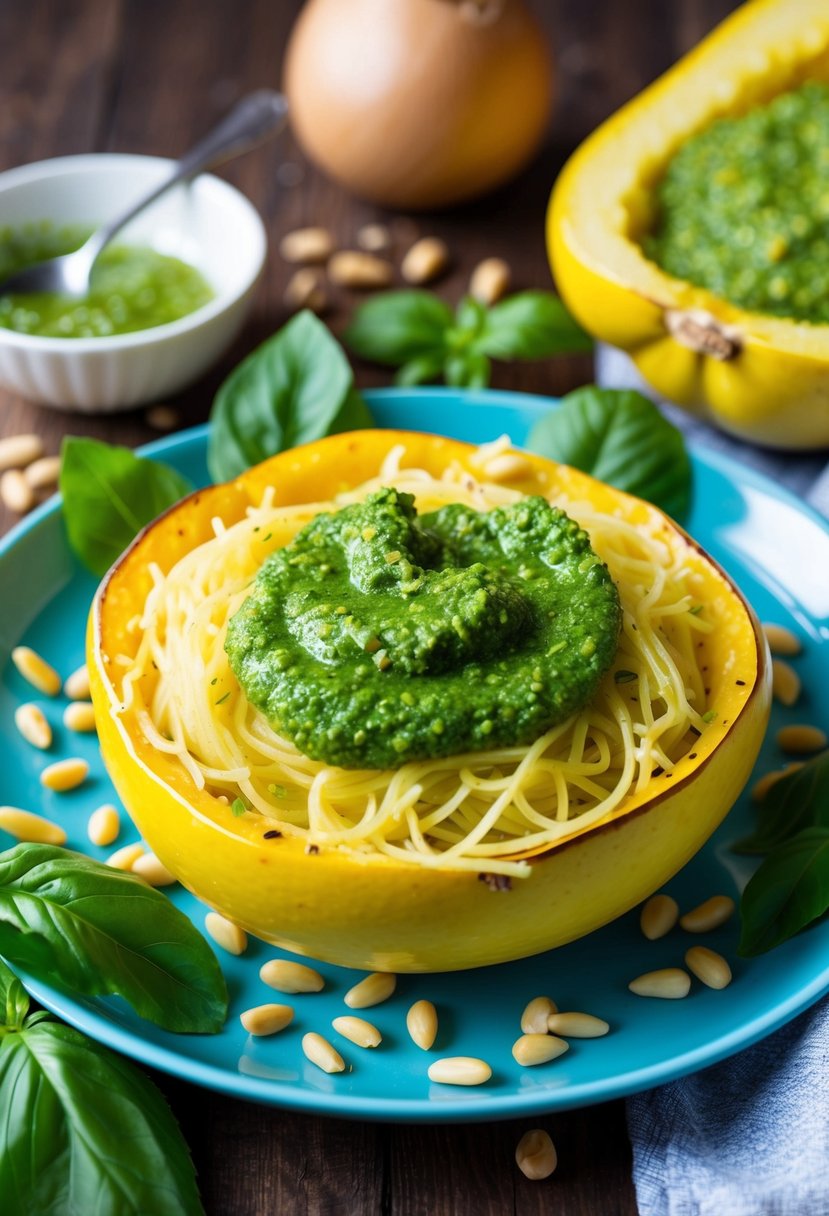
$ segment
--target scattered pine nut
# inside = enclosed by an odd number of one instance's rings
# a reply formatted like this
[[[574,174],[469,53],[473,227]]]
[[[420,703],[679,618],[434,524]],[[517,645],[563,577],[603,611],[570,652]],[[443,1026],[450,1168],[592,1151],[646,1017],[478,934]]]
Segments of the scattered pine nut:
[[[74,757],[58,761],[46,767],[40,774],[40,782],[45,788],[58,792],[65,792],[77,787],[86,779],[89,771],[89,763],[81,758]]]
[[[515,1155],[516,1163],[523,1174],[532,1181],[547,1179],[557,1168],[557,1153],[552,1140],[548,1133],[542,1129],[531,1129],[522,1136],[516,1148]]]
[[[567,1038],[595,1038],[604,1036],[609,1032],[610,1026],[605,1020],[589,1014],[578,1012],[565,1012],[553,1014],[548,1020],[548,1031],[552,1034]]]
[[[94,709],[92,703],[87,701],[76,701],[67,706],[63,714],[63,723],[69,729],[77,733],[89,733],[96,730]]]
[[[693,946],[685,953],[685,962],[689,969],[699,980],[710,988],[719,990],[724,988],[732,981],[732,973],[728,962],[719,953],[702,946]]]
[[[309,1032],[304,1035],[302,1041],[302,1050],[308,1060],[327,1073],[338,1073],[345,1070],[345,1064],[343,1058],[329,1042],[316,1032]]]
[[[438,1030],[438,1021],[435,1007],[429,1000],[419,1000],[412,1005],[408,1011],[406,1021],[408,1032],[414,1043],[423,1050],[429,1050],[433,1046]]]
[[[40,843],[61,846],[66,843],[67,836],[63,828],[42,816],[15,807],[3,806],[0,809],[0,828],[21,841],[29,843]]]
[[[423,284],[433,281],[445,270],[449,261],[449,252],[446,243],[438,237],[424,237],[414,243],[405,255],[401,264],[401,275],[408,282],[414,284]]]
[[[99,847],[107,847],[116,840],[120,832],[121,825],[119,812],[113,804],[103,804],[91,813],[87,827],[87,833],[91,842]]]
[[[639,996],[652,997],[666,999],[679,999],[685,997],[690,989],[691,981],[690,976],[683,970],[679,968],[667,968],[646,973],[631,981],[628,986],[629,990]]]
[[[497,482],[506,482],[524,477],[532,470],[529,463],[524,457],[514,453],[505,453],[496,456],[489,460],[483,467],[483,473],[489,480]]]
[[[762,802],[769,790],[780,780],[803,766],[803,762],[792,762],[783,769],[770,771],[759,778],[752,788],[751,795],[754,802]]]
[[[363,250],[374,253],[386,252],[391,246],[392,242],[391,233],[385,225],[378,223],[370,223],[361,227],[357,234],[357,243]]]
[[[178,410],[166,405],[157,405],[148,409],[144,415],[144,420],[152,429],[164,432],[168,432],[173,430],[181,424],[181,416]]]
[[[472,1057],[459,1056],[443,1058],[435,1061],[429,1066],[427,1075],[431,1081],[443,1084],[470,1086],[483,1084],[491,1078],[492,1072],[491,1068],[484,1060]]]
[[[63,687],[64,694],[73,701],[89,700],[90,695],[90,684],[88,666],[84,664],[66,678]]]
[[[152,887],[164,887],[172,885],[178,880],[167,868],[153,852],[146,852],[136,859],[132,867],[132,872],[140,877]]]
[[[131,872],[134,864],[145,852],[144,846],[137,841],[123,846],[110,855],[106,860],[106,864],[112,868],[125,872]]]
[[[473,271],[469,283],[468,291],[471,296],[486,305],[491,305],[503,297],[509,287],[511,275],[509,265],[502,258],[490,257],[480,262]]]
[[[227,952],[237,956],[243,954],[247,948],[248,942],[247,935],[243,929],[220,914],[212,911],[205,916],[205,929],[215,943]]]
[[[387,286],[392,282],[393,270],[391,263],[372,254],[358,251],[341,251],[333,255],[328,264],[328,276],[332,283],[351,288],[364,289],[378,288]]]
[[[247,1010],[240,1015],[240,1021],[245,1030],[253,1036],[268,1036],[279,1032],[286,1028],[293,1020],[294,1012],[293,1007],[282,1004],[267,1003]]]
[[[762,628],[770,649],[773,654],[791,657],[800,654],[802,649],[800,640],[792,631],[785,627],[774,623],[763,623]]]
[[[776,737],[777,744],[783,751],[792,754],[803,754],[821,750],[827,746],[827,735],[821,728],[807,724],[785,726],[779,730]]]
[[[667,934],[676,925],[679,915],[679,908],[677,902],[670,896],[661,893],[650,897],[643,906],[640,917],[640,923],[641,931],[648,940],[657,940]]]
[[[377,1047],[382,1041],[382,1036],[378,1029],[369,1022],[361,1018],[347,1015],[334,1018],[331,1025],[335,1031],[359,1047],[368,1049]]]
[[[733,914],[735,909],[735,902],[730,896],[718,895],[710,898],[681,917],[679,922],[681,927],[688,932],[708,932],[727,922]]]
[[[279,245],[279,253],[285,261],[292,263],[321,263],[327,261],[334,249],[334,243],[331,233],[323,227],[308,227],[294,230],[284,235]]]
[[[319,992],[324,988],[325,981],[320,973],[306,965],[283,959],[276,959],[266,962],[260,969],[259,975],[263,982],[276,990],[291,994]]]
[[[782,705],[790,707],[794,705],[798,699],[801,691],[801,680],[797,673],[791,665],[780,659],[772,659],[772,682],[773,694]]]
[[[324,312],[328,302],[318,272],[309,268],[303,268],[296,271],[289,280],[284,291],[283,300],[287,308],[294,311],[307,307],[316,313]]]
[[[27,480],[24,473],[16,469],[10,469],[0,475],[0,498],[8,510],[19,515],[26,514],[35,504],[36,499],[34,490]]]
[[[61,458],[57,455],[40,457],[25,469],[24,476],[29,486],[34,490],[47,489],[56,486],[60,472]]]
[[[43,443],[39,436],[33,433],[24,433],[7,437],[0,441],[0,471],[24,468],[43,456]]]
[[[539,996],[531,1000],[524,1009],[520,1023],[522,1031],[526,1034],[538,1033],[543,1034],[547,1032],[548,1018],[558,1012],[558,1008],[554,1001],[545,996]]]
[[[45,716],[38,706],[32,703],[26,703],[16,708],[14,717],[16,727],[25,740],[33,746],[42,750],[48,749],[52,742],[52,731],[49,723]]]
[[[367,976],[348,991],[344,998],[345,1004],[351,1008],[367,1008],[381,1003],[391,997],[396,987],[396,974],[376,972]]]
[[[13,649],[11,653],[12,660],[20,675],[41,692],[50,696],[57,696],[61,688],[60,676],[38,653],[26,646],[18,646]]]
[[[560,1056],[569,1050],[569,1044],[563,1039],[551,1034],[530,1033],[522,1035],[513,1045],[512,1054],[517,1063],[524,1067],[531,1067],[546,1063]]]

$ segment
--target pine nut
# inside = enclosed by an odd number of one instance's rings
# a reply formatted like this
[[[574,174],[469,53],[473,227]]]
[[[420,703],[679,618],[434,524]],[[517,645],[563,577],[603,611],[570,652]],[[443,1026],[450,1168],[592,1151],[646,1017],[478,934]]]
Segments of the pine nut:
[[[0,828],[21,841],[31,843],[42,843],[60,846],[65,844],[67,837],[63,828],[42,816],[15,807],[3,806],[0,809]]]
[[[538,1033],[543,1034],[547,1032],[548,1018],[558,1012],[558,1008],[554,1001],[545,996],[539,996],[531,1000],[524,1009],[520,1023],[522,1031],[527,1034]]]
[[[699,980],[710,988],[719,990],[724,988],[732,981],[732,973],[728,962],[719,953],[702,946],[693,946],[685,953],[685,962],[689,969]]]
[[[735,902],[730,896],[718,895],[710,898],[681,917],[679,922],[681,927],[688,932],[708,932],[727,922],[733,914],[735,907]]]
[[[391,233],[385,225],[377,223],[370,223],[361,227],[357,234],[357,243],[363,250],[374,253],[386,252],[391,246]]]
[[[320,992],[324,987],[325,981],[321,974],[308,966],[287,960],[275,959],[264,964],[260,969],[259,975],[263,982],[276,990],[291,994]]]
[[[25,740],[33,746],[42,750],[48,749],[52,742],[52,731],[48,721],[38,706],[32,703],[27,703],[16,708],[14,716],[16,727]]]
[[[472,1057],[459,1056],[443,1058],[435,1061],[429,1066],[427,1075],[431,1081],[443,1084],[470,1086],[483,1084],[491,1078],[492,1072],[490,1067],[484,1060]]]
[[[532,1129],[522,1136],[516,1148],[515,1159],[520,1170],[530,1180],[542,1180],[552,1175],[557,1166],[557,1153],[552,1140],[547,1132],[542,1129]]]
[[[308,1060],[327,1073],[338,1073],[344,1071],[345,1065],[343,1058],[329,1042],[320,1035],[314,1032],[304,1034],[302,1041],[302,1050]]]
[[[110,867],[125,872],[131,872],[134,864],[145,852],[143,845],[137,842],[122,846],[106,859],[106,864]]]
[[[773,694],[780,703],[788,707],[793,706],[799,697],[801,690],[801,680],[797,673],[791,665],[779,659],[772,659],[772,682]]]
[[[217,912],[209,912],[205,918],[205,926],[206,930],[215,943],[227,952],[237,956],[243,954],[247,948],[248,942],[247,935],[244,930]]]
[[[528,461],[523,457],[513,453],[504,453],[489,460],[483,467],[483,473],[487,479],[497,482],[506,482],[524,477],[530,472],[531,467]]]
[[[595,1038],[605,1036],[609,1031],[609,1024],[604,1020],[595,1016],[579,1012],[566,1012],[553,1014],[548,1020],[548,1032],[567,1038]]]
[[[432,281],[443,272],[449,262],[449,251],[444,241],[435,237],[424,237],[413,244],[404,257],[401,264],[401,275],[408,282],[414,284],[424,284]]]
[[[111,804],[104,804],[91,813],[87,827],[87,833],[91,842],[99,847],[106,847],[113,843],[119,835],[121,826],[119,813],[116,807]]]
[[[63,722],[66,728],[78,733],[88,733],[96,730],[94,709],[91,702],[83,701],[77,701],[67,706],[63,714]]]
[[[639,996],[652,997],[667,999],[679,999],[685,997],[690,989],[691,982],[690,977],[684,970],[677,968],[667,968],[646,973],[631,981],[628,986],[629,990]]]
[[[433,1046],[438,1030],[438,1021],[435,1007],[429,1000],[419,1000],[412,1005],[408,1011],[406,1021],[408,1032],[414,1043],[423,1050],[429,1050]]]
[[[63,687],[64,694],[73,701],[81,701],[88,700],[90,696],[90,683],[88,667],[84,664],[71,674],[65,681]]]
[[[0,471],[23,468],[43,456],[43,443],[38,435],[31,433],[26,433],[6,437],[0,441]]]
[[[785,752],[793,754],[803,754],[821,750],[827,746],[827,735],[823,730],[815,726],[804,724],[783,727],[778,731],[776,739],[778,746]]]
[[[517,1063],[524,1067],[531,1067],[546,1063],[560,1056],[569,1050],[569,1044],[562,1039],[550,1034],[531,1033],[522,1035],[513,1045],[512,1054]]]
[[[293,1020],[294,1010],[290,1005],[267,1003],[247,1010],[240,1015],[240,1021],[245,1030],[253,1036],[268,1036],[279,1032],[286,1028]]]
[[[358,251],[342,251],[333,255],[327,268],[330,281],[341,286],[362,289],[378,288],[388,286],[393,279],[393,268],[391,263],[372,254]]]
[[[81,758],[67,758],[47,766],[40,774],[40,782],[44,787],[57,792],[65,792],[77,787],[86,779],[89,771],[89,764]]]
[[[333,1019],[332,1026],[335,1031],[356,1045],[362,1048],[376,1048],[382,1041],[382,1036],[377,1028],[367,1021],[361,1018],[352,1016],[341,1016]]]
[[[509,286],[511,275],[509,265],[503,259],[495,257],[486,258],[476,266],[470,278],[468,290],[470,295],[485,305],[491,305],[503,297]]]
[[[26,478],[24,473],[16,469],[10,469],[0,475],[0,498],[8,510],[19,515],[26,514],[35,504],[35,493]]]
[[[803,766],[803,762],[791,762],[783,769],[770,771],[759,778],[752,788],[751,795],[754,802],[762,802],[769,790],[780,780]]]
[[[61,681],[58,673],[36,652],[27,646],[18,646],[13,649],[11,653],[12,660],[20,675],[33,686],[46,695],[57,696],[61,688]]]
[[[676,925],[679,914],[679,908],[677,902],[670,896],[663,894],[657,894],[648,899],[641,910],[640,921],[641,931],[648,940],[657,940],[667,934]]]
[[[319,263],[327,261],[334,249],[334,243],[331,233],[323,227],[308,227],[294,230],[284,235],[279,245],[279,253],[285,261],[292,263]]]
[[[770,649],[773,654],[791,657],[801,653],[802,647],[799,638],[788,628],[772,623],[763,623],[762,628]]]
[[[181,422],[181,415],[175,408],[165,405],[157,405],[147,410],[144,415],[144,420],[152,429],[164,432],[173,431]]]
[[[283,301],[290,310],[295,311],[304,308],[308,308],[317,313],[324,311],[328,302],[317,271],[308,268],[304,268],[295,272],[288,282],[283,295]]]
[[[382,1003],[392,995],[396,987],[396,977],[393,973],[371,973],[345,993],[344,1002],[351,1008],[366,1008]]]
[[[24,475],[29,486],[35,490],[45,489],[56,486],[60,472],[61,458],[57,455],[40,457],[26,468]]]
[[[132,872],[140,877],[152,887],[164,887],[172,885],[178,880],[167,868],[153,852],[147,852],[138,857],[132,866]]]

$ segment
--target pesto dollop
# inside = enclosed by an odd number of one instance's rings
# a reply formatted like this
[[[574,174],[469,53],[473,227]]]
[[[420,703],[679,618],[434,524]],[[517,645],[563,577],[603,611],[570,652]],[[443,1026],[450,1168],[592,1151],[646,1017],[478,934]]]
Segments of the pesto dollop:
[[[565,513],[538,496],[482,514],[458,503],[418,516],[412,495],[384,488],[361,503],[315,517],[290,544],[269,556],[256,576],[249,595],[229,623],[225,645],[230,664],[247,697],[304,755],[345,768],[390,769],[412,760],[528,743],[587,704],[616,653],[621,616],[618,592],[585,533]]]
[[[707,289],[745,309],[815,323],[829,323],[829,86],[810,82],[738,117],[719,120],[688,140],[672,160],[656,192],[660,215],[655,231],[643,240],[644,252],[669,274]]]

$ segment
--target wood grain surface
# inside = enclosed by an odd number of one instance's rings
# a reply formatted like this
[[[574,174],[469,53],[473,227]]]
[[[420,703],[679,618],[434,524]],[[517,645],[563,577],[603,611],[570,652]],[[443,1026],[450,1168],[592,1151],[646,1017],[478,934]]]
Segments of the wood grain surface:
[[[492,1216],[554,1213],[558,1216],[632,1216],[636,1210],[623,1102],[616,1102],[541,1119],[463,1126],[414,1126],[350,1122],[299,1115],[247,1104],[156,1074],[192,1147],[209,1216],[393,1214],[397,1216]],[[52,156],[102,150],[177,155],[250,88],[279,85],[282,54],[299,0],[0,0],[0,170]],[[183,427],[206,419],[215,389],[234,362],[287,319],[282,297],[290,271],[276,253],[280,234],[305,223],[326,224],[342,245],[351,244],[360,225],[376,218],[393,225],[398,255],[417,234],[441,234],[452,250],[453,266],[437,288],[451,302],[460,298],[472,267],[484,256],[498,254],[510,261],[516,287],[549,286],[542,222],[550,186],[567,155],[594,126],[661,72],[735,6],[732,0],[534,0],[557,53],[557,103],[548,141],[534,165],[515,182],[482,201],[453,213],[392,218],[370,205],[350,198],[305,163],[289,134],[228,166],[222,173],[249,196],[265,218],[272,249],[251,320],[235,347],[203,381],[173,401]],[[93,418],[40,408],[0,390],[0,435],[36,430],[53,453],[67,432],[133,445],[157,437],[141,410]],[[558,394],[592,379],[589,359],[577,358],[496,367],[495,386]],[[548,1182],[529,1183],[514,1166],[514,1145],[529,1126],[544,1126],[558,1147],[559,1169]],[[329,318],[335,332],[342,328],[355,299],[340,288]],[[359,364],[357,381],[365,386],[387,382],[385,372]],[[0,509],[1,531],[16,520]]]

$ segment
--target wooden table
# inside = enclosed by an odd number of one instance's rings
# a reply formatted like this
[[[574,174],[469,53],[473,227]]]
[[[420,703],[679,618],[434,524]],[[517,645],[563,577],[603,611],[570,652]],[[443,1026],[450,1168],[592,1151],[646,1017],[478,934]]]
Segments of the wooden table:
[[[157,1075],[191,1145],[210,1216],[397,1213],[401,1216],[477,1216],[555,1211],[556,1216],[629,1216],[636,1211],[623,1103],[617,1102],[564,1114],[509,1123],[422,1127],[360,1123],[303,1116],[248,1104]],[[4,0],[0,6],[0,169],[57,155],[107,150],[175,155],[202,133],[233,101],[251,88],[279,84],[281,56],[299,0]],[[534,166],[516,182],[483,201],[454,213],[394,220],[401,243],[420,233],[435,233],[447,239],[455,262],[439,289],[451,302],[459,299],[474,263],[489,253],[506,257],[519,287],[549,286],[542,220],[549,188],[567,155],[595,125],[667,67],[734,6],[730,0],[534,0],[557,49],[558,103],[548,142]],[[308,166],[288,135],[227,167],[226,177],[247,193],[266,220],[272,250],[252,320],[232,352],[202,382],[173,402],[184,427],[206,419],[216,386],[239,358],[286,319],[282,296],[289,271],[276,252],[280,234],[300,225],[323,223],[347,246],[363,222],[387,218],[373,206],[348,197]],[[97,418],[53,412],[0,392],[0,435],[36,429],[53,452],[66,432],[134,445],[156,437],[140,410]],[[590,361],[578,358],[496,367],[496,386],[549,393],[563,392],[592,379]],[[514,1167],[513,1150],[524,1129],[544,1125],[557,1143],[560,1165],[551,1181],[531,1184]],[[354,300],[340,291],[329,319],[335,331],[342,327]],[[384,372],[358,365],[361,385],[383,384]],[[0,529],[15,522],[0,510]]]

